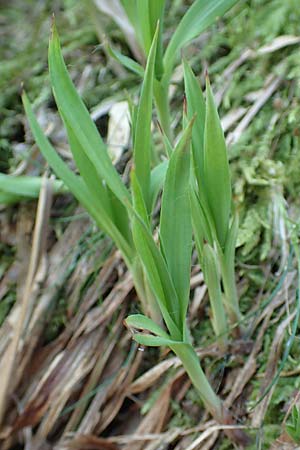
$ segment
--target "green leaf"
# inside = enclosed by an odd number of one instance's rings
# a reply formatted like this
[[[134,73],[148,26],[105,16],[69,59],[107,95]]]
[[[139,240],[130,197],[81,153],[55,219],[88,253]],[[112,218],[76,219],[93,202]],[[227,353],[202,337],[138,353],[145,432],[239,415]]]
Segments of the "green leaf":
[[[115,225],[111,220],[101,202],[101,198],[96,197],[94,193],[90,191],[82,179],[74,174],[62,160],[58,155],[55,150],[46,138],[37,121],[32,110],[30,103],[25,93],[23,93],[22,98],[23,104],[30,127],[36,142],[40,150],[56,174],[70,190],[77,199],[86,209],[96,222],[98,226],[112,238],[122,253],[126,263],[130,266],[134,259],[135,253],[123,237]]]
[[[115,169],[110,159],[105,146],[85,106],[79,96],[71,80],[66,68],[61,52],[58,34],[54,23],[52,29],[52,35],[49,45],[49,66],[51,83],[58,108],[64,119],[73,133],[87,157],[95,168],[100,178],[105,181],[110,188],[123,204],[130,199],[129,193],[123,184],[119,175]]]
[[[174,150],[170,160],[166,176],[162,198],[161,214],[160,219],[160,239],[167,266],[175,288],[179,302],[178,306],[181,316],[181,326],[184,327],[189,296],[190,286],[190,273],[192,238],[191,214],[189,196],[190,166],[190,143],[192,130],[194,119],[192,119]]]
[[[38,198],[41,187],[43,178],[36,176],[17,176],[0,173],[0,191],[1,195],[8,194],[7,199],[11,198],[11,200],[15,199],[17,201],[28,198]],[[54,193],[62,193],[67,191],[62,181],[57,180],[53,180],[52,185]]]
[[[148,227],[137,212],[140,206],[136,203],[139,201],[140,195],[136,195],[136,188],[133,192],[134,209],[132,212],[132,229],[135,246],[138,254],[141,260],[151,288],[156,297],[160,309],[168,329],[173,339],[181,340],[182,333],[179,327],[181,321],[180,316],[180,312],[177,307],[178,303],[177,295],[173,284],[167,269],[166,263],[154,241],[153,237]],[[138,188],[138,183],[136,187]]]
[[[125,322],[128,327],[138,329],[138,330],[149,331],[155,335],[169,339],[170,339],[170,336],[158,325],[152,320],[149,318],[141,314],[134,314],[136,315],[131,315],[126,318]]]
[[[202,268],[206,285],[208,289],[210,301],[212,312],[212,322],[215,333],[217,337],[220,336],[222,344],[226,340],[227,334],[227,325],[225,312],[222,301],[222,294],[220,280],[220,271],[217,260],[217,257],[213,248],[208,244],[203,245],[203,261]]]
[[[151,131],[152,109],[153,86],[154,74],[154,68],[157,42],[158,30],[157,28],[152,44],[146,67],[144,79],[141,91],[141,94],[136,117],[133,154],[135,168],[137,177],[142,190],[145,203],[149,212],[150,209],[150,182],[151,160],[151,154],[152,140]]]
[[[173,340],[160,337],[161,336],[156,336],[145,334],[137,333],[133,335],[133,339],[138,343],[143,346],[156,347],[165,346],[170,347],[170,346],[173,342]]]
[[[169,162],[170,161],[166,160],[159,164],[151,171],[150,188],[150,198],[151,212],[154,209],[159,192],[162,188],[164,184],[166,174],[168,167]]]
[[[213,243],[213,236],[211,232],[211,228],[210,223],[207,218],[205,211],[196,193],[192,187],[190,193],[191,211],[193,228],[197,250],[199,259],[201,265],[203,261],[203,247],[206,241],[207,242],[212,245]]]
[[[224,256],[225,256],[225,262],[227,266],[233,266],[234,268],[235,256],[235,252],[236,246],[239,227],[238,213],[235,213],[230,227],[228,233],[226,241]]]
[[[143,67],[138,63],[130,58],[122,54],[116,50],[111,47],[110,45],[106,44],[106,48],[109,55],[118,62],[125,67],[142,78],[143,78],[145,72]]]
[[[154,36],[158,21],[159,23],[159,30],[157,48],[155,66],[155,78],[159,81],[162,77],[164,72],[163,55],[163,23],[165,4],[165,0],[149,0],[149,10],[150,24],[151,36]]]
[[[140,184],[139,184],[134,167],[131,171],[131,183],[133,202],[136,213],[140,216],[147,228],[150,229],[150,222],[143,196]]]
[[[171,39],[165,53],[164,64],[167,78],[170,78],[176,57],[180,49],[210,26],[218,17],[220,17],[239,0],[195,0],[182,18]]]
[[[62,112],[61,114],[67,130],[68,138],[74,159],[81,175],[88,188],[97,198],[101,200],[102,207],[105,211],[108,218],[116,225],[123,236],[128,242],[132,246],[132,238],[129,226],[129,219],[127,210],[124,206],[109,188],[103,182],[91,161],[87,156],[71,126],[69,125],[68,120]]]
[[[144,50],[146,55],[150,54],[150,49],[152,40],[151,27],[150,21],[149,0],[145,0],[141,1],[137,0],[136,3],[136,9],[138,24],[136,24],[139,28],[140,35],[142,40]]]
[[[192,139],[193,167],[199,189],[201,189],[201,184],[203,179],[204,167],[204,137],[205,115],[205,102],[200,85],[192,70],[184,58],[183,60],[185,93],[187,102],[187,117],[189,120],[196,114],[195,124],[193,128]]]
[[[206,92],[207,96],[206,101],[206,114],[204,136],[204,189],[209,207],[213,218],[220,246],[224,249],[229,225],[229,219],[231,208],[231,185],[229,167],[226,148],[225,139],[209,82],[207,77]]]

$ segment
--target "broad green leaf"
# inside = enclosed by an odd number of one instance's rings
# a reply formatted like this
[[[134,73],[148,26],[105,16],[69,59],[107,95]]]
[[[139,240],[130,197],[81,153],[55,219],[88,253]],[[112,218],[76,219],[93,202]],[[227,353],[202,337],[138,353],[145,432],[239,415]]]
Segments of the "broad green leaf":
[[[43,178],[36,176],[17,176],[0,173],[0,191],[1,195],[8,194],[7,198],[15,199],[38,198],[41,187]],[[62,182],[58,180],[52,180],[53,193],[62,193],[68,191]]]
[[[211,89],[210,84],[207,77],[206,92],[206,111],[204,137],[204,189],[208,204],[211,211],[215,226],[219,243],[222,248],[224,248],[226,240],[229,224],[229,219],[231,207],[231,186],[229,166],[225,141],[223,132]]]
[[[173,339],[181,340],[182,336],[182,332],[179,326],[181,320],[178,308],[178,301],[176,292],[168,271],[166,264],[157,246],[149,229],[142,219],[135,210],[132,214],[132,227],[133,237],[136,249],[144,267],[151,288],[156,297],[158,303],[163,317],[170,333]],[[134,195],[134,208],[136,208],[136,195]]]
[[[153,86],[154,74],[154,68],[157,42],[158,30],[157,29],[153,39],[145,71],[145,75],[141,91],[140,99],[137,112],[135,127],[135,131],[133,147],[133,155],[136,174],[138,180],[141,187],[145,203],[149,212],[150,208],[150,182],[151,160],[151,154],[152,140],[151,131],[152,109]]]
[[[165,53],[164,64],[168,80],[172,73],[173,66],[180,49],[210,26],[218,17],[220,17],[239,0],[195,0],[182,18],[171,39]]]
[[[94,219],[99,227],[112,238],[122,253],[126,263],[130,266],[134,260],[135,252],[128,244],[115,225],[110,219],[107,214],[105,208],[102,207],[101,198],[96,197],[94,193],[90,191],[82,179],[74,174],[62,160],[58,155],[55,150],[46,138],[37,121],[32,110],[30,103],[25,93],[23,93],[22,98],[24,107],[29,124],[37,145],[47,161],[56,174],[70,190],[81,204],[85,207],[88,212]]]
[[[198,184],[199,190],[203,187],[201,185],[203,178],[204,168],[204,137],[205,115],[205,102],[200,85],[192,70],[184,58],[183,60],[185,93],[187,104],[187,118],[190,120],[196,113],[195,125],[194,123],[192,134],[192,143],[193,165],[194,172]]]
[[[115,169],[110,159],[105,146],[97,130],[96,126],[92,120],[86,108],[78,94],[71,80],[65,65],[61,52],[58,34],[54,23],[52,30],[52,36],[50,40],[48,57],[49,61],[50,78],[56,102],[60,112],[75,136],[81,147],[95,168],[100,178],[105,181],[122,203],[128,202],[130,196],[119,175]]]
[[[175,288],[179,302],[178,308],[181,314],[181,325],[184,327],[189,296],[190,286],[190,269],[191,259],[192,237],[191,212],[189,197],[190,165],[190,143],[194,119],[192,119],[174,150],[170,159],[166,176],[162,198],[162,202],[160,220],[160,239],[167,266]]]
[[[109,55],[121,64],[132,72],[143,78],[145,72],[143,67],[138,63],[130,58],[122,54],[108,45],[106,45],[107,50]]]
[[[153,211],[158,195],[164,184],[166,174],[169,162],[167,159],[159,164],[151,171],[150,190],[150,199],[151,211]]]
[[[136,315],[131,315],[127,317],[125,321],[126,325],[130,328],[134,328],[139,330],[143,330],[149,331],[155,335],[158,336],[163,337],[167,339],[171,339],[171,337],[158,325],[151,319],[141,314],[134,314]]]
[[[227,331],[227,327],[225,311],[223,305],[222,300],[222,296],[220,274],[220,270],[219,268],[216,254],[214,250],[208,243],[203,246],[203,261],[202,268],[206,285],[208,289],[210,301],[212,312],[212,322],[213,326],[216,336],[220,336],[222,341],[226,340]]]

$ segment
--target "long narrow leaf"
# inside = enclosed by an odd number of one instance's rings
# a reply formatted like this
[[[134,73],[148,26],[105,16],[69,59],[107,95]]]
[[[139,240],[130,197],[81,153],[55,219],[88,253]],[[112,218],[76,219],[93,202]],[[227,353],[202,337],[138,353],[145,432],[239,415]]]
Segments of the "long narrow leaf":
[[[153,0],[136,0],[136,10],[138,22],[137,26],[139,27],[140,31],[140,35],[142,39],[143,45],[144,50],[146,55],[149,55],[152,39],[150,19],[149,3]]]
[[[166,176],[163,193],[160,221],[160,238],[168,269],[174,284],[179,302],[178,307],[181,313],[181,325],[184,326],[189,295],[190,285],[190,272],[192,237],[192,233],[191,214],[189,196],[190,166],[190,143],[194,118],[189,124],[182,136],[173,153],[170,160]]]
[[[196,114],[195,124],[193,128],[192,139],[193,167],[199,189],[201,189],[201,184],[203,180],[204,154],[204,137],[205,115],[205,102],[200,85],[192,70],[184,58],[183,62],[184,72],[184,82],[187,105],[187,116],[189,120]]]
[[[108,186],[104,185],[95,168],[81,146],[81,144],[62,112],[61,114],[66,127],[70,145],[76,164],[85,183],[89,189],[99,200],[101,199],[102,208],[104,208],[107,215],[110,219],[117,227],[127,241],[132,244],[131,234],[129,228],[129,219],[127,210],[124,206],[109,188]]]
[[[137,182],[133,184],[133,199],[134,209],[132,212],[132,227],[133,237],[137,252],[142,262],[151,288],[156,297],[158,303],[163,317],[172,337],[177,340],[181,340],[182,336],[182,332],[179,327],[181,314],[178,308],[178,301],[176,292],[165,262],[157,246],[149,229],[138,212],[141,195],[141,190]]]
[[[231,207],[231,186],[229,166],[225,140],[221,124],[214,101],[213,96],[208,78],[207,77],[206,100],[206,112],[204,138],[204,185],[207,201],[213,217],[219,242],[222,248],[224,248],[229,225],[229,219]]]
[[[226,317],[225,312],[222,301],[222,296],[220,280],[220,271],[218,266],[217,257],[213,248],[209,244],[205,244],[203,248],[203,263],[202,267],[205,281],[208,289],[211,307],[212,309],[212,322],[213,326],[216,336],[220,336],[220,342],[222,343],[226,340],[227,328]]]
[[[86,208],[89,213],[94,219],[99,227],[109,235],[111,236],[122,253],[127,264],[130,266],[134,259],[134,251],[128,244],[114,224],[107,215],[105,208],[102,207],[101,198],[97,198],[88,188],[81,178],[75,175],[61,159],[44,134],[39,125],[35,117],[28,99],[24,92],[22,98],[23,104],[30,127],[36,142],[40,150],[56,174],[70,190],[81,204]]]
[[[213,23],[217,18],[221,16],[239,0],[195,0],[182,18],[172,37],[166,50],[164,60],[165,69],[168,79],[171,75],[176,57],[181,48],[201,33]]]
[[[3,193],[10,194],[20,199],[29,198],[38,198],[42,183],[42,177],[34,176],[17,176],[0,173],[0,192]],[[67,190],[62,181],[54,180],[52,185],[54,193],[62,193],[67,191]]]
[[[164,184],[166,174],[169,162],[167,159],[159,164],[151,171],[150,190],[150,199],[151,211],[153,211],[159,192],[162,188]]]
[[[134,160],[136,175],[143,192],[144,200],[149,212],[150,209],[150,173],[151,169],[150,165],[151,161],[151,148],[152,144],[151,131],[152,107],[153,86],[154,76],[154,69],[158,32],[158,28],[155,34],[153,40],[148,59],[143,83],[136,119],[134,141]]]
[[[85,106],[79,96],[71,80],[65,65],[61,52],[58,34],[54,23],[52,29],[52,35],[49,45],[49,66],[51,82],[56,102],[61,113],[83,149],[98,173],[100,179],[104,180],[121,202],[126,203],[130,198],[127,190],[122,182],[109,157],[105,146]]]
[[[165,0],[149,0],[149,11],[150,25],[151,35],[153,36],[155,32],[158,21],[159,23],[159,31],[157,49],[155,67],[155,76],[158,81],[162,78],[164,70],[163,59],[163,23],[165,4]]]
[[[138,63],[132,59],[122,54],[108,45],[106,45],[107,50],[109,55],[125,67],[142,78],[144,75],[144,70],[142,66]]]
[[[170,339],[170,336],[158,325],[152,320],[149,318],[141,314],[134,314],[136,315],[131,315],[127,317],[125,321],[126,325],[130,328],[132,328],[145,331],[149,331],[153,334],[162,337],[169,339]]]

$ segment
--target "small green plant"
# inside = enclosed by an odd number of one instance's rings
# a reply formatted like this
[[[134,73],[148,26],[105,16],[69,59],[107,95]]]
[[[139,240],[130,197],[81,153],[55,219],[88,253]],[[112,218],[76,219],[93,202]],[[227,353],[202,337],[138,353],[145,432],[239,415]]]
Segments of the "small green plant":
[[[290,422],[286,423],[286,430],[290,437],[298,444],[300,444],[300,414],[299,409],[295,404],[292,409],[291,419]]]
[[[208,76],[206,80],[206,103],[205,101],[199,83],[188,64],[184,60],[184,78],[187,107],[187,120],[196,115],[192,136],[192,154],[193,180],[191,189],[192,219],[196,245],[200,262],[208,288],[213,314],[213,324],[216,334],[225,337],[227,328],[224,305],[231,325],[236,327],[241,319],[235,279],[235,251],[238,229],[238,218],[233,209],[229,166],[224,136],[217,110],[213,98]],[[221,290],[221,281],[223,286]]]
[[[197,211],[202,208],[205,214],[200,215],[204,228],[199,228],[198,234],[211,233],[211,240],[198,246],[199,253],[204,262],[204,270],[212,301],[216,332],[223,332],[217,328],[219,318],[223,312],[221,298],[214,298],[219,296],[220,281],[215,252],[220,248],[225,255],[228,241],[231,197],[229,187],[219,201],[226,201],[226,210],[219,202],[219,209],[223,211],[219,223],[214,216],[217,200],[213,191],[214,171],[209,167],[212,163],[219,164],[219,171],[228,177],[228,164],[220,126],[209,84],[207,84],[207,98],[205,103],[204,160],[205,186],[200,188],[200,184],[197,180],[196,149],[190,152],[193,129],[198,117],[194,114],[190,119],[186,117],[183,132],[174,149],[165,136],[170,159],[151,170],[150,164],[152,147],[151,134],[152,100],[157,46],[159,31],[157,27],[149,53],[139,103],[132,113],[133,147],[133,167],[131,173],[130,190],[126,187],[110,160],[106,147],[77,92],[67,71],[61,52],[57,30],[54,24],[49,46],[49,62],[50,78],[56,103],[66,128],[71,150],[80,175],[74,174],[62,160],[43,133],[35,117],[27,96],[23,93],[23,103],[33,135],[41,151],[54,171],[91,215],[99,227],[111,237],[121,252],[127,267],[131,271],[136,289],[142,302],[144,313],[127,317],[126,324],[133,332],[134,339],[141,345],[169,347],[180,359],[205,406],[220,423],[230,423],[232,419],[213,389],[203,371],[197,354],[192,344],[186,321],[189,298],[192,239],[192,206],[197,205]],[[163,187],[158,239],[154,238],[152,215],[157,195],[161,187]],[[231,431],[230,435],[233,439],[245,442],[245,436]],[[163,318],[166,330],[160,322],[159,317]]]
[[[163,35],[163,30],[166,0],[120,0],[127,16],[133,27],[138,45],[142,49],[145,59],[148,58],[158,20],[161,24],[158,32],[157,54],[155,65],[154,80],[154,96],[160,122],[163,129],[169,139],[171,138],[170,111],[168,97],[169,89],[175,63],[178,55],[184,46],[210,26],[218,17],[222,17],[238,0],[197,0],[192,3],[180,21],[171,38],[166,48],[164,48]],[[111,48],[108,48],[109,53],[122,64],[132,71],[143,77],[144,73],[143,66],[130,58],[123,55]]]

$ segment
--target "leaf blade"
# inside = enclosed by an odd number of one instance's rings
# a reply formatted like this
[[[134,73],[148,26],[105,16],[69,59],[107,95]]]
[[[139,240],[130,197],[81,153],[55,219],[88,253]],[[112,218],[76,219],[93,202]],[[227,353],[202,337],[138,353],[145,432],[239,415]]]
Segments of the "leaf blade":
[[[50,77],[55,99],[58,107],[61,113],[67,121],[69,126],[73,131],[86,155],[94,166],[100,178],[103,179],[119,199],[123,203],[130,198],[127,190],[123,184],[108,155],[106,148],[84,104],[78,94],[72,82],[63,59],[60,46],[58,34],[54,23],[53,22],[52,35],[49,44],[49,50],[48,54]]]
[[[184,327],[190,287],[190,273],[192,238],[192,230],[189,194],[190,168],[190,142],[194,118],[189,124],[179,142],[173,152],[169,162],[163,191],[160,221],[160,239],[168,269],[176,291],[179,302],[178,307],[181,313],[181,326]]]
[[[197,0],[194,1],[181,20],[169,43],[165,53],[164,60],[165,69],[167,78],[171,76],[172,71],[177,53],[186,44],[206,29],[215,21],[217,17],[221,16],[239,0]]]
[[[207,80],[206,116],[204,134],[204,186],[208,205],[211,211],[215,226],[216,231],[220,246],[224,248],[228,231],[231,206],[231,184],[229,166],[225,140],[221,124],[214,101],[213,96],[208,78]]]

